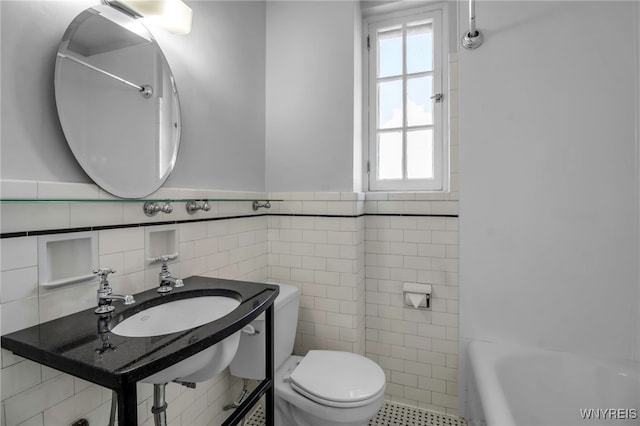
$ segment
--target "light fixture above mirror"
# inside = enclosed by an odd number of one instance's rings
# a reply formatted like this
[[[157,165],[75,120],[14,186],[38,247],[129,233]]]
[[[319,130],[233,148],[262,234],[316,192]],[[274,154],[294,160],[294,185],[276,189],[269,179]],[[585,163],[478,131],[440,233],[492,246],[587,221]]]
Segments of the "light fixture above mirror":
[[[180,0],[103,0],[104,3],[123,11],[137,18],[143,18],[149,22],[162,27],[173,34],[187,34],[191,32],[192,16],[192,9]]]

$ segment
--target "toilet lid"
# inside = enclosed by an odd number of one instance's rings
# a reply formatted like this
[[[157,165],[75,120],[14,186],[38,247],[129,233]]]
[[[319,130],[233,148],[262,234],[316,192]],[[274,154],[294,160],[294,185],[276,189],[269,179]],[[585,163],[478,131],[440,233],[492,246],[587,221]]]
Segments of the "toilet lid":
[[[294,390],[321,404],[330,405],[345,403],[366,402],[380,393],[385,388],[385,376],[383,371],[376,363],[358,354],[338,351],[312,350],[301,360],[299,364],[290,375],[290,381]]]

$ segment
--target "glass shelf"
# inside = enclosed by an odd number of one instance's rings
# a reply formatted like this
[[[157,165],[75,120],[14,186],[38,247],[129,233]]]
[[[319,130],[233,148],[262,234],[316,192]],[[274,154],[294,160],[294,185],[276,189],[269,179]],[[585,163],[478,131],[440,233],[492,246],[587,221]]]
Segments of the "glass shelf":
[[[170,198],[148,199],[30,199],[9,198],[5,199],[0,199],[0,203],[25,203],[40,202],[45,203],[72,202],[95,203],[111,203],[115,202],[126,203],[160,203],[173,202],[177,203],[182,202],[198,201],[203,202],[243,202],[266,201],[273,202],[284,201],[280,199],[256,198],[188,198],[180,199]]]

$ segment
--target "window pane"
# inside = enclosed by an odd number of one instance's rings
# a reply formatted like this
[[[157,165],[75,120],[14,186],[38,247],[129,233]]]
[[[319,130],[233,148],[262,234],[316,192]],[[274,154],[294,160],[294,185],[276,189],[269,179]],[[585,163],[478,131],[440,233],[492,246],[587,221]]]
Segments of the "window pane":
[[[403,123],[403,105],[402,84],[402,80],[396,80],[380,83],[378,83],[378,129],[384,129],[389,128],[402,127]]]
[[[385,132],[378,134],[378,179],[401,179],[403,176],[402,168],[403,154],[402,132]]]
[[[434,179],[433,149],[433,129],[421,130],[407,132],[407,177],[410,179]]]
[[[431,23],[421,23],[423,24],[412,25],[407,27],[407,73],[433,71],[433,36]]]
[[[402,74],[402,32],[400,28],[383,30],[378,32],[378,77],[385,77],[394,76]]]
[[[412,78],[407,80],[407,125],[411,126],[422,125],[429,125],[433,124],[433,102],[431,98],[433,91],[432,87],[433,83],[433,76],[424,76],[426,77]]]

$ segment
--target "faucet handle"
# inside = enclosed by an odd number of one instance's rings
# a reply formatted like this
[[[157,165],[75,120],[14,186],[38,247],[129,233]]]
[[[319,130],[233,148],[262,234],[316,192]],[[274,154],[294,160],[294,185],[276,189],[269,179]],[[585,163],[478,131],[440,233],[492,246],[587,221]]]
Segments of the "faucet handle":
[[[177,258],[179,254],[177,253],[172,253],[174,254],[169,254],[163,255],[156,257],[151,258],[147,258],[147,261],[152,262],[160,262],[165,263],[169,261]]]
[[[183,280],[181,279],[176,279],[174,286],[175,287],[180,287],[184,286]]]
[[[98,276],[102,279],[104,280],[111,273],[115,273],[116,271],[115,269],[109,268],[105,268],[99,269],[101,268],[96,268],[92,270],[92,273]]]

